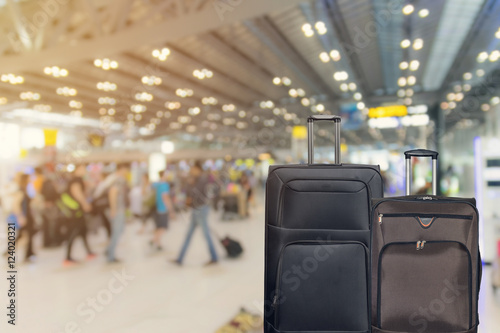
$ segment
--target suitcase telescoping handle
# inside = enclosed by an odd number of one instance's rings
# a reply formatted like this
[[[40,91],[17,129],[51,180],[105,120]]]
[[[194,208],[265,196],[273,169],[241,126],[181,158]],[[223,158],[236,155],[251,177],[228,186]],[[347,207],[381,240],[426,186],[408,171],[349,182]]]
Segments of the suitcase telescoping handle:
[[[314,164],[314,136],[313,125],[315,121],[330,121],[334,122],[335,126],[335,164],[341,164],[340,153],[340,129],[341,117],[334,115],[312,115],[314,116],[309,116],[307,121],[308,123],[308,164]]]
[[[412,175],[412,171],[411,173],[412,168],[411,157],[432,157],[432,194],[435,195],[437,194],[437,161],[439,153],[435,151],[423,149],[417,149],[413,150],[405,151],[406,171],[406,195],[410,195],[411,191]]]

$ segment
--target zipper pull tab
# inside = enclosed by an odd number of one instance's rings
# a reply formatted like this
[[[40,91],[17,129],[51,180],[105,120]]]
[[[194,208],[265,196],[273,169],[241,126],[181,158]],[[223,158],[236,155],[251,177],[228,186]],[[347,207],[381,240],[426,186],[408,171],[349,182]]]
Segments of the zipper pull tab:
[[[416,248],[417,252],[418,251],[422,248],[420,247],[421,245],[421,241],[417,241]]]
[[[382,223],[383,214],[379,214],[378,216],[378,220],[379,224],[383,224]]]
[[[426,242],[425,240],[421,242],[421,246],[420,248],[422,251]]]

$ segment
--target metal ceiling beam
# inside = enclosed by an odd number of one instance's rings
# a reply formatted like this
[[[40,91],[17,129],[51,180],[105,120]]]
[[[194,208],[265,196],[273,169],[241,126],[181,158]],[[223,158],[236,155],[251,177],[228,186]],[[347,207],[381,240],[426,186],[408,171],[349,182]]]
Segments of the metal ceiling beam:
[[[267,17],[263,18],[244,22],[245,26],[263,43],[282,60],[285,65],[291,70],[306,84],[317,94],[326,94],[333,95],[331,89],[325,84],[323,80],[314,70],[278,29]]]
[[[109,35],[106,35],[88,40],[79,40],[74,43],[61,44],[34,54],[18,54],[11,56],[4,56],[0,64],[0,72],[21,72],[32,69],[39,69],[49,65],[55,64],[59,66],[84,60],[88,60],[118,53],[148,44],[158,44],[176,40],[188,36],[198,34],[204,31],[216,29],[222,26],[265,14],[273,11],[285,9],[298,4],[303,0],[254,0],[238,2],[238,4],[232,5],[222,1],[213,1],[213,6],[205,8],[198,12],[187,13],[177,18],[150,25],[133,26]]]
[[[322,0],[325,8],[327,9],[327,13],[331,23],[334,27],[340,42],[343,48],[343,54],[348,55],[351,63],[351,67],[353,72],[356,77],[356,81],[359,83],[358,90],[360,90],[366,98],[368,95],[369,90],[366,83],[366,79],[362,71],[362,65],[357,52],[352,52],[352,50],[346,50],[346,46],[354,47],[355,43],[351,39],[349,31],[341,10],[336,0]]]

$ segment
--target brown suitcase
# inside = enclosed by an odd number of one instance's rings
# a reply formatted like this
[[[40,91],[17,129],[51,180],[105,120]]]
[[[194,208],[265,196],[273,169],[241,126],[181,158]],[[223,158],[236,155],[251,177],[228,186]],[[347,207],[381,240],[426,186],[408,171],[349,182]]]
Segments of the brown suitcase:
[[[372,211],[372,329],[373,333],[404,332],[421,332],[436,333],[459,332],[463,333],[477,332],[478,318],[478,298],[482,265],[479,252],[478,239],[478,214],[474,199],[436,197],[436,186],[437,152],[425,150],[405,151],[407,180],[406,191],[408,196],[373,200]],[[411,156],[433,157],[433,195],[419,195],[409,196],[411,184]]]

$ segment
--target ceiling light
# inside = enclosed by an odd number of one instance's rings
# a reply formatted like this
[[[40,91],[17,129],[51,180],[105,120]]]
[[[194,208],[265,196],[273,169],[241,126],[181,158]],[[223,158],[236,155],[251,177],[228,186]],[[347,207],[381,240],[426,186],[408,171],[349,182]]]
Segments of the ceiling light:
[[[410,15],[414,10],[414,6],[410,4],[407,5],[402,8],[402,11],[405,16],[406,15]]]
[[[429,14],[429,10],[424,8],[425,9],[421,9],[418,13],[418,15],[422,18],[424,18],[428,16]]]
[[[307,98],[302,98],[301,103],[303,106],[308,107],[310,104],[310,100]]]
[[[61,77],[65,77],[69,74],[67,69],[61,68],[60,68],[57,66],[53,66],[51,67],[45,67],[44,69],[44,73],[47,75],[52,75],[52,76],[57,78]]]
[[[169,101],[165,102],[165,104],[164,104],[167,109],[171,110],[175,110],[180,108],[181,107],[181,103],[179,102],[167,102]]]
[[[358,92],[357,92],[355,93],[354,93],[353,97],[354,99],[359,101],[360,100],[362,99],[362,94]]]
[[[202,99],[202,104],[205,105],[216,105],[218,104],[218,100],[216,98],[212,97],[205,97],[203,98]]]
[[[419,66],[419,61],[417,60],[413,60],[412,62],[411,60],[409,67],[410,71],[414,71],[418,70]]]
[[[479,69],[476,71],[476,75],[479,77],[480,77],[484,76],[485,72],[483,69]]]
[[[139,113],[145,112],[147,109],[145,105],[138,104],[134,104],[133,106],[132,104],[130,108],[132,112]]]
[[[469,72],[467,72],[463,74],[463,79],[466,80],[470,80],[472,78],[472,74]]]
[[[402,70],[406,70],[408,67],[408,62],[404,61],[399,64],[399,68]]]
[[[323,35],[327,33],[327,29],[325,23],[321,21],[317,21],[315,25],[315,29],[317,30],[318,34]]]
[[[416,77],[414,76],[409,76],[407,79],[407,84],[411,86],[415,84],[416,82]]]
[[[298,95],[297,90],[292,88],[292,89],[289,90],[289,95],[294,98],[296,98]]]
[[[336,81],[344,81],[348,79],[348,73],[344,71],[337,71],[339,72],[335,72],[333,76]]]
[[[137,101],[146,102],[151,102],[154,98],[155,97],[151,94],[146,92],[139,92],[135,94],[135,98]]]
[[[246,116],[246,111],[242,110],[238,112],[238,116],[241,118],[245,118]]]
[[[364,109],[365,107],[365,103],[361,102],[358,102],[357,105],[358,110]]]
[[[2,105],[7,104],[8,100],[8,99],[4,97],[0,97],[0,105]]]
[[[455,94],[453,93],[449,93],[447,94],[447,98],[450,102],[451,101],[455,100]]]
[[[70,108],[81,109],[83,105],[82,104],[81,102],[73,100],[72,99],[69,103]]]
[[[226,104],[222,106],[222,110],[225,112],[233,112],[235,109],[235,105],[233,104]]]
[[[454,86],[453,89],[456,93],[457,91],[457,93],[462,91],[462,87],[461,86],[457,84],[457,85]]]
[[[150,86],[159,85],[162,83],[162,79],[159,77],[153,75],[151,76],[144,76],[141,78],[141,82],[146,85]]]
[[[324,63],[326,63],[330,61],[330,58],[327,52],[321,52],[319,56],[320,60]]]
[[[281,113],[281,110],[278,108],[274,108],[273,113],[273,114],[278,115],[282,114]]]
[[[404,99],[404,104],[407,105],[411,105],[412,103],[412,99],[409,97],[408,97]]]
[[[176,95],[182,98],[184,98],[189,96],[193,96],[194,93],[193,90],[189,89],[184,89],[180,88],[176,90]]]
[[[284,85],[286,86],[290,86],[292,82],[291,79],[288,78],[288,77],[284,77],[281,79]]]
[[[20,99],[22,100],[31,101],[35,101],[40,100],[41,96],[39,93],[36,93],[29,91],[25,92],[21,92],[20,95]]]
[[[202,80],[206,78],[212,78],[213,76],[213,72],[207,69],[204,68],[200,70],[197,69],[193,71],[193,76],[199,79],[200,80]]]
[[[277,77],[274,77],[273,80],[273,84],[276,85],[281,85],[282,81],[281,78]]]
[[[33,107],[34,110],[42,112],[50,112],[52,109],[51,105],[39,104],[35,105]],[[0,100],[0,104],[2,104],[1,101],[1,97]]]
[[[411,44],[410,40],[409,39],[405,39],[401,41],[400,46],[403,48],[408,48]]]
[[[99,97],[98,99],[98,103],[101,105],[106,105],[104,104],[110,105],[114,105],[116,104],[116,100],[115,98],[107,97]]]
[[[405,91],[405,95],[409,97],[412,97],[414,94],[414,90],[412,89],[408,89]]]
[[[2,82],[8,83],[14,85],[20,84],[24,83],[24,79],[22,76],[18,76],[11,73],[9,74],[2,74],[0,78]]]
[[[299,88],[298,90],[297,88],[297,95],[300,97],[304,97],[306,93],[305,92],[303,89]]]
[[[108,59],[110,58],[106,58],[104,59],[97,59],[94,61],[94,65],[99,68],[101,68],[104,70],[117,69],[118,67],[118,62],[114,60]]]
[[[307,23],[302,26],[302,30],[304,34],[306,37],[310,37],[314,35],[314,32],[311,25]]]
[[[422,49],[422,48],[424,44],[424,43],[423,39],[419,38],[418,38],[414,40],[413,44],[413,48],[414,50],[418,50]]]
[[[334,49],[334,50],[331,51],[330,54],[331,59],[335,61],[339,61],[341,58],[340,52],[339,51]]]
[[[343,82],[340,86],[340,90],[345,92],[348,91],[349,87],[348,84],[344,83]]]
[[[463,90],[466,92],[470,91],[471,89],[471,85],[469,84],[464,84],[463,86]]]
[[[97,85],[97,89],[100,90],[108,92],[110,91],[114,91],[117,89],[117,85],[114,83],[108,82],[110,81],[106,81],[104,82],[98,82]]]
[[[191,117],[189,116],[179,116],[177,120],[178,120],[178,122],[182,124],[186,124],[190,122],[191,121]]]
[[[456,107],[456,103],[452,101],[453,102],[449,102],[448,104],[450,109],[454,109]]]
[[[500,98],[497,96],[495,96],[491,98],[490,103],[492,105],[496,105],[500,103]]]
[[[116,114],[116,110],[114,108],[110,108],[109,110],[108,108],[108,113],[111,117],[112,116]]]
[[[318,104],[315,106],[316,110],[316,111],[321,112],[322,112],[326,109],[325,108],[323,104]]]
[[[405,95],[405,90],[403,89],[399,89],[397,92],[397,96],[401,98],[404,97],[405,97],[406,93]]]
[[[397,80],[399,81],[397,82],[399,86],[404,87],[402,86],[406,86],[407,82],[406,78],[405,77],[401,77]]]
[[[485,112],[489,111],[490,109],[490,105],[488,104],[482,104],[481,106],[481,110]]]
[[[260,117],[258,116],[253,116],[252,119],[253,122],[256,123],[260,121]]]
[[[201,111],[199,107],[188,108],[188,113],[193,116],[194,116],[198,115]]]
[[[460,93],[455,94],[455,100],[459,102],[463,100],[464,96],[464,94],[460,92]]]
[[[481,63],[488,59],[488,55],[489,56],[487,52],[484,51],[479,53],[476,59],[477,59],[477,62]]]
[[[156,49],[152,51],[152,56],[156,58],[161,61],[166,61],[171,52],[170,49],[166,48],[162,48],[160,51],[160,49]]]
[[[496,62],[500,57],[500,51],[496,50],[495,50],[491,52],[488,59],[489,59],[490,62]]]
[[[76,96],[77,94],[77,90],[73,88],[67,87],[61,87],[56,89],[56,93],[59,95],[66,96]]]
[[[445,110],[448,109],[449,106],[447,102],[442,102],[440,105],[441,109]]]
[[[351,82],[350,84],[349,82],[348,88],[349,86],[349,90],[354,91],[357,89],[357,85],[355,83]]]

